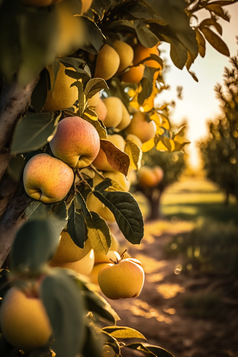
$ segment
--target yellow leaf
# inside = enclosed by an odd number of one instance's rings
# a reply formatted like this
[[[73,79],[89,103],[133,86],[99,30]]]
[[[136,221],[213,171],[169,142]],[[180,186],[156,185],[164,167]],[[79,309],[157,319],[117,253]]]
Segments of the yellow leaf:
[[[146,152],[150,150],[154,147],[155,143],[154,142],[154,138],[153,138],[148,141],[142,144],[142,148],[141,146],[142,152]]]

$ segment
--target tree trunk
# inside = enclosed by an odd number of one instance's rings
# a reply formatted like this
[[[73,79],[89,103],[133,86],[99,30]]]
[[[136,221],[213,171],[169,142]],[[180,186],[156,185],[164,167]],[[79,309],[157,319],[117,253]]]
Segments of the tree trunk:
[[[10,147],[14,130],[18,121],[25,112],[30,102],[32,93],[39,79],[37,78],[24,88],[19,87],[16,82],[5,86],[1,94],[0,101],[0,181],[0,261],[0,267],[2,266],[8,255],[17,229],[23,223],[25,219],[22,215],[28,202],[29,198],[20,188],[18,184],[11,181],[6,172],[7,167],[12,157],[10,153]]]
[[[160,218],[160,202],[161,196],[163,191],[156,189],[152,189],[149,197],[147,197],[149,201],[150,207],[150,214],[148,218],[147,217],[147,221],[156,220]]]

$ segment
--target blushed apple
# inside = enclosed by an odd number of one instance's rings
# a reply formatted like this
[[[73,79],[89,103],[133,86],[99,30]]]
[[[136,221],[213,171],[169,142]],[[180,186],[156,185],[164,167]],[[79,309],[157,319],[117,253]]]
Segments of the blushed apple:
[[[45,153],[34,155],[27,163],[24,168],[23,175],[23,182],[26,193],[31,197],[36,200],[46,203],[54,203],[60,201],[65,198],[69,191],[73,183],[74,179],[74,174],[72,168],[70,167],[62,161]]]
[[[97,156],[99,152],[100,146],[100,140],[99,135],[97,131],[94,126],[85,120],[77,116],[72,117],[67,117],[61,120],[58,124],[56,134],[50,142],[51,149],[54,156],[60,159],[66,163],[73,168],[83,168],[89,166],[92,162]]]

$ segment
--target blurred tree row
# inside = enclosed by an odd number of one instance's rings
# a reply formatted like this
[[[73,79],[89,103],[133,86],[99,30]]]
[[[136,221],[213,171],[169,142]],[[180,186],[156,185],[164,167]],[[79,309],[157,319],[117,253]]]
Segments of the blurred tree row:
[[[208,123],[209,131],[209,137],[205,140],[199,143],[201,154],[204,161],[204,167],[206,171],[207,178],[218,184],[221,189],[225,191],[226,195],[226,202],[229,202],[229,195],[234,195],[237,200],[238,198],[238,58],[236,56],[230,59],[231,68],[224,67],[224,81],[223,85],[217,84],[215,90],[217,96],[221,102],[222,115],[215,120]]]

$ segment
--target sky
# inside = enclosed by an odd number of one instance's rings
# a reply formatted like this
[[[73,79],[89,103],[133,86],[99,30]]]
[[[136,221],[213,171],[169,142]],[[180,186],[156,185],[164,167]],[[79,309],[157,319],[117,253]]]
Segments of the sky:
[[[217,52],[210,44],[206,42],[206,56],[203,58],[198,56],[190,69],[195,73],[199,81],[197,83],[188,72],[186,68],[182,70],[178,69],[171,61],[169,55],[170,46],[167,44],[163,44],[159,47],[162,52],[161,57],[166,60],[169,67],[164,77],[165,83],[169,85],[170,89],[164,91],[158,95],[157,102],[159,104],[173,101],[177,102],[175,108],[171,108],[170,115],[171,122],[180,125],[185,118],[188,124],[187,139],[191,142],[186,149],[189,155],[188,163],[193,169],[197,169],[201,167],[201,163],[199,153],[197,146],[198,141],[207,137],[208,133],[207,121],[215,119],[221,112],[220,107],[220,103],[215,94],[214,88],[217,83],[223,84],[224,66],[231,68],[229,58]],[[219,22],[223,29],[223,33],[222,38],[228,46],[230,51],[230,57],[236,56],[238,48],[236,37],[238,34],[238,3],[224,7],[231,16],[230,23],[221,19]],[[183,86],[183,100],[177,99],[177,86]],[[206,11],[206,17],[209,17],[209,13]]]

